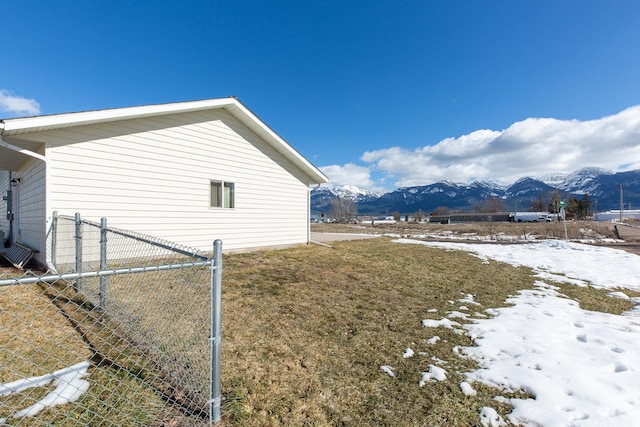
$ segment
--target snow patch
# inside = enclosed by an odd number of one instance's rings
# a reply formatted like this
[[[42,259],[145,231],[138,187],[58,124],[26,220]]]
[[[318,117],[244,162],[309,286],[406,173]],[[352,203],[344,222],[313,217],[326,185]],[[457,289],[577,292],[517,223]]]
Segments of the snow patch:
[[[510,392],[521,389],[533,398],[499,398],[513,407],[507,420],[516,425],[569,425],[578,427],[596,425],[637,425],[640,418],[640,384],[636,379],[640,368],[640,311],[638,307],[619,315],[583,310],[577,302],[562,295],[553,283],[564,282],[580,286],[588,285],[610,290],[613,297],[629,297],[622,290],[640,290],[640,257],[620,250],[571,242],[555,241],[510,246],[508,251],[502,246],[435,242],[403,242],[474,252],[481,258],[532,268],[538,277],[534,289],[526,289],[507,299],[508,307],[484,309],[490,318],[474,318],[473,322],[457,327],[475,340],[473,347],[453,347],[453,353],[476,360],[479,370],[464,374],[469,384],[482,383]],[[487,426],[504,425],[504,421],[491,407],[481,410],[480,424]],[[455,327],[444,320],[423,320],[424,327]],[[640,298],[630,298],[635,304]]]
[[[433,365],[429,365],[429,372],[422,372],[422,377],[419,383],[419,387],[423,387],[427,382],[442,381],[446,380],[446,371],[438,366]]]
[[[41,387],[53,384],[56,388],[34,404],[12,415],[13,418],[19,418],[27,416],[31,417],[46,408],[75,401],[86,392],[89,386],[89,382],[84,379],[88,374],[89,362],[85,361],[57,371],[51,374],[23,379],[7,383],[0,385],[0,397],[18,393],[24,390],[35,387]],[[7,419],[0,419],[0,424],[4,424]]]
[[[473,396],[477,395],[477,392],[468,382],[464,381],[459,384],[461,391],[467,396]]]
[[[414,351],[410,348],[406,348],[403,354],[402,355],[403,358],[410,358],[414,356],[415,355]]]
[[[630,297],[624,293],[619,291],[615,291],[617,292],[612,292],[608,294],[608,295],[612,297],[617,298],[628,300],[630,299]]]
[[[455,326],[460,326],[460,323],[451,320],[447,318],[440,319],[442,320],[426,319],[422,320],[422,323],[423,327],[430,327],[432,328],[443,327],[451,329],[454,329]]]
[[[428,344],[432,344],[432,345],[436,343],[438,341],[442,339],[438,336],[433,336],[433,337],[426,340],[425,340]]]
[[[479,416],[479,420],[480,424],[484,427],[500,427],[508,425],[503,419],[493,408],[487,407],[483,407],[480,412]]]
[[[394,368],[388,365],[382,365],[381,367],[380,365],[380,370],[385,373],[391,377],[395,378]]]

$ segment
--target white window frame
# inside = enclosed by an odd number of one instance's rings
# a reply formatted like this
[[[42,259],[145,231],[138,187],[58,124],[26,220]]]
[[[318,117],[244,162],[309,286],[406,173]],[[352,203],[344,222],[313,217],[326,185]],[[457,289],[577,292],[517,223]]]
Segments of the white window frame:
[[[210,209],[235,209],[235,183],[227,181],[217,180],[210,180]],[[214,198],[214,186],[215,186],[218,194]],[[214,199],[220,199],[215,201],[214,205]]]

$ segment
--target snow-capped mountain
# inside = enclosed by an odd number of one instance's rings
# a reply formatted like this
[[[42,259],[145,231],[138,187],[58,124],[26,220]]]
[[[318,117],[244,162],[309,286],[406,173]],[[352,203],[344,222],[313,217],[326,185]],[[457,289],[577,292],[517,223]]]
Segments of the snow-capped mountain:
[[[383,193],[377,193],[362,189],[356,186],[348,185],[344,185],[339,187],[326,187],[326,190],[335,195],[341,197],[350,199],[356,201],[372,197],[379,197]]]
[[[528,177],[518,179],[513,185],[508,187],[503,195],[503,198],[508,199],[518,199],[523,198],[532,200],[538,198],[541,193],[545,194],[555,189],[555,187],[549,185],[539,180]]]
[[[536,178],[526,177],[521,178],[511,185],[506,187],[489,182],[474,182],[470,184],[463,184],[445,181],[423,186],[404,187],[381,195],[351,186],[346,186],[333,188],[322,187],[311,192],[311,205],[313,211],[329,213],[331,209],[331,201],[336,197],[348,198],[356,202],[359,214],[389,214],[396,211],[401,213],[430,212],[439,207],[447,207],[453,210],[472,211],[485,208],[489,201],[502,204],[504,210],[526,210],[535,202],[549,203],[551,194],[556,193],[564,200],[571,196],[580,199],[588,196],[598,211],[619,208],[620,196],[620,184],[624,189],[624,205],[635,207],[640,206],[640,170],[618,173],[599,168],[589,167],[567,174],[551,174]]]
[[[569,174],[563,173],[552,173],[548,174],[535,178],[538,180],[543,182],[551,187],[560,188],[562,187]]]
[[[311,191],[311,202],[312,210],[322,212],[330,212],[331,208],[331,202],[335,197],[344,198],[352,200],[357,204],[361,203],[370,199],[375,199],[381,196],[383,194],[368,191],[355,186],[346,185],[337,187],[327,186],[322,186]]]
[[[590,193],[592,188],[592,183],[603,175],[614,175],[612,171],[606,169],[594,167],[586,167],[573,172],[569,174],[551,174],[540,177],[537,179],[550,186],[570,192],[578,191],[586,193]]]

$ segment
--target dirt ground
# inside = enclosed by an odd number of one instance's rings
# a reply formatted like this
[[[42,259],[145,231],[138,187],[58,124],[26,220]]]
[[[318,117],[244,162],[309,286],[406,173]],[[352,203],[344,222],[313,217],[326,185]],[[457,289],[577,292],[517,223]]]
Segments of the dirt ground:
[[[612,243],[602,244],[600,245],[605,246],[624,250],[628,252],[640,255],[640,228],[627,225],[613,225],[612,223],[612,227],[617,227],[619,237],[625,241],[621,243]]]
[[[381,229],[364,229],[361,227],[355,227],[351,225],[331,224],[316,224],[312,229],[311,240],[316,242],[327,243],[344,240],[354,240],[378,237],[385,231],[398,231],[391,229],[387,230]],[[624,250],[628,252],[640,255],[640,226],[636,225],[606,223],[599,224],[610,227],[613,235],[613,231],[617,230],[617,234],[623,242],[610,242],[594,243],[594,245],[603,246]]]

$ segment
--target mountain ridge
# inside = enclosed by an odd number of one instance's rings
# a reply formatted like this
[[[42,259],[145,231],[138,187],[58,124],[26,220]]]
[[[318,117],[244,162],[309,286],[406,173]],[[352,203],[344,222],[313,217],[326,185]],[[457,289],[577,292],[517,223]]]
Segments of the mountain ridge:
[[[618,209],[620,204],[620,185],[623,185],[624,206],[640,206],[640,170],[616,173],[606,169],[595,167],[585,167],[570,173],[557,173],[534,177],[525,176],[506,186],[486,181],[476,181],[469,183],[457,183],[450,181],[444,181],[422,186],[402,187],[386,193],[375,193],[352,186],[332,187],[321,187],[311,191],[311,209],[315,212],[330,213],[332,200],[337,197],[352,199],[357,206],[359,214],[372,215],[387,215],[397,211],[403,214],[409,214],[419,211],[430,212],[442,206],[457,211],[474,211],[486,209],[488,204],[497,201],[508,211],[514,210],[527,211],[535,204],[540,205],[540,199],[546,207],[550,201],[551,194],[557,193],[563,201],[572,196],[580,200],[586,196],[591,200],[593,209],[599,211]]]

